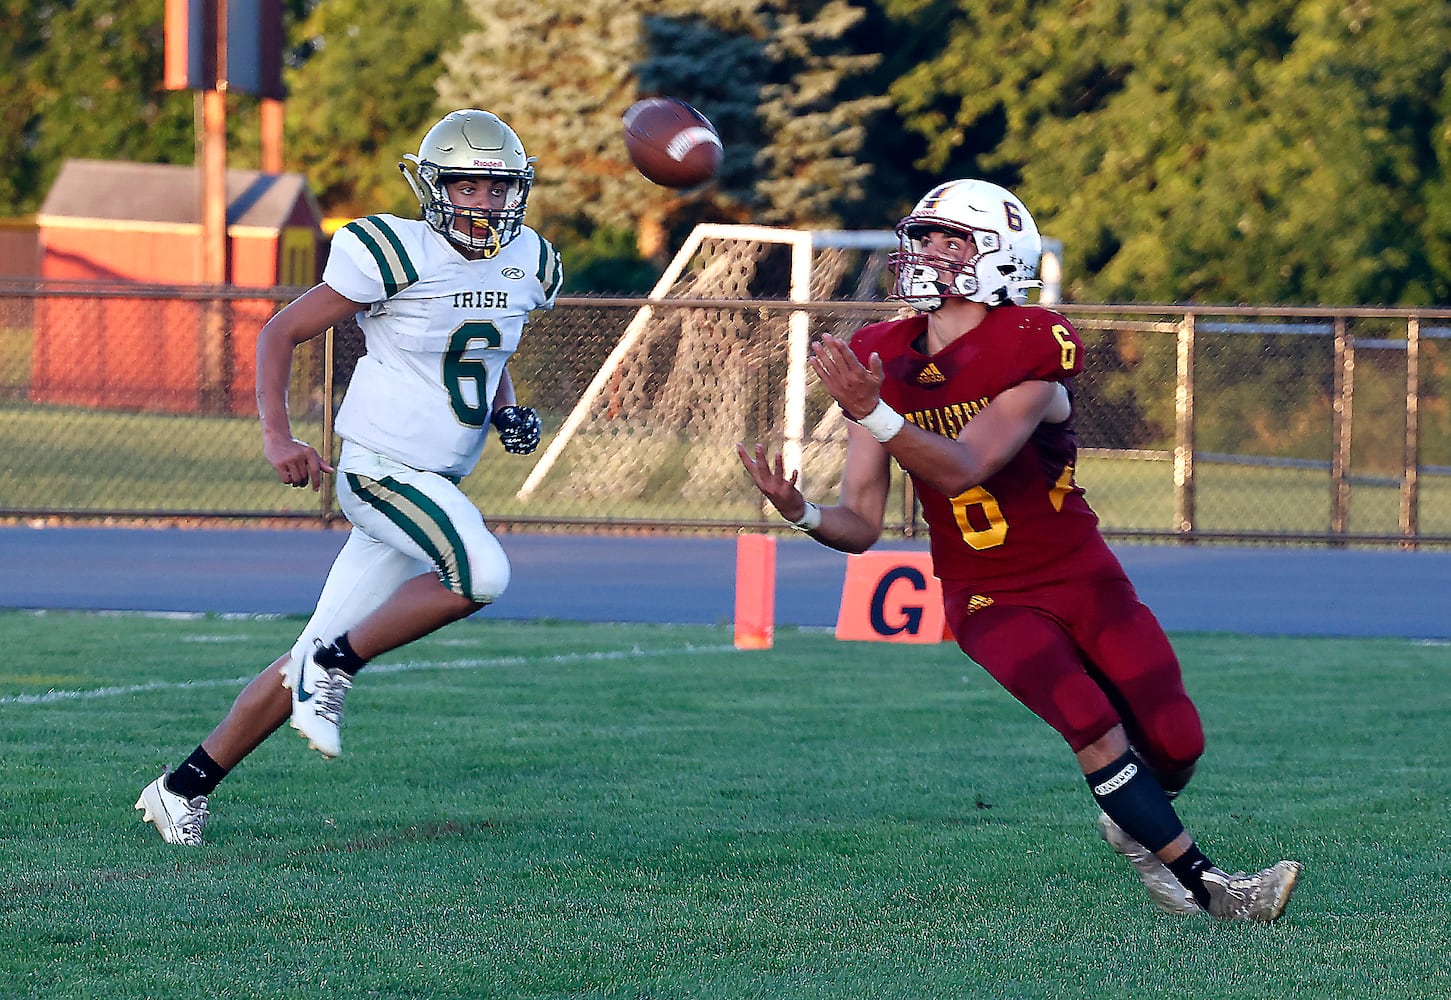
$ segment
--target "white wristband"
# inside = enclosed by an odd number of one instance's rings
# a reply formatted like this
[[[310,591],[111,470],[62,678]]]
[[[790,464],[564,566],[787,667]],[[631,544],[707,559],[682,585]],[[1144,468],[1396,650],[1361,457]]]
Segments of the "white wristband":
[[[881,399],[872,412],[856,421],[871,433],[878,442],[886,443],[896,436],[902,429],[906,421],[904,416],[896,411]]]
[[[820,526],[822,518],[819,506],[807,500],[802,517],[798,520],[790,522],[794,528],[801,531],[808,532],[815,530]]]

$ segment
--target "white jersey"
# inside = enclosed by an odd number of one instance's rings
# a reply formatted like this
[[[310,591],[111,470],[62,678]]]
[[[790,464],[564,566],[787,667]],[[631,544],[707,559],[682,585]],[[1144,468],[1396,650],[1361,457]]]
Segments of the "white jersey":
[[[495,394],[508,360],[517,347],[530,310],[552,308],[563,275],[558,254],[551,244],[527,227],[492,259],[468,260],[428,223],[381,214],[352,221],[335,233],[322,281],[343,296],[369,306],[357,316],[366,340],[366,355],[359,360],[337,416],[336,428],[341,437],[411,468],[459,477],[472,472],[484,447]]]

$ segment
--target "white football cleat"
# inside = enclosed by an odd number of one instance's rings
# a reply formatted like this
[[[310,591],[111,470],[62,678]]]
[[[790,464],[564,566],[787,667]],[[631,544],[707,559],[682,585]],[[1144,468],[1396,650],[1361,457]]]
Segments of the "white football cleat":
[[[1217,918],[1234,921],[1274,922],[1282,916],[1302,869],[1300,862],[1282,860],[1269,868],[1253,874],[1230,874],[1212,868],[1202,872],[1201,879],[1210,896],[1209,913]]]
[[[282,671],[282,684],[292,692],[291,725],[308,741],[310,748],[318,750],[324,757],[333,758],[340,755],[340,721],[344,698],[352,685],[352,677],[343,670],[325,668],[317,664],[313,652],[300,661],[291,656]]]
[[[200,847],[203,843],[202,832],[210,816],[206,796],[198,796],[189,800],[167,789],[165,782],[170,773],[169,767],[164,774],[145,788],[134,806],[143,813],[143,821],[153,823],[166,843]]]
[[[1178,915],[1202,912],[1191,892],[1184,887],[1160,859],[1128,834],[1105,813],[1101,812],[1098,821],[1101,836],[1118,853],[1127,858],[1137,871],[1154,904],[1166,912]]]

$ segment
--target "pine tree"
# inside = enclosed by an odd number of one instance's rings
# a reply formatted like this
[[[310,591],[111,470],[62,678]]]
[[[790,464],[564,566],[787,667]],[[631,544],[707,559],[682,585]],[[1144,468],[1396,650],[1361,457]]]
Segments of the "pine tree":
[[[529,209],[531,223],[556,240],[571,229],[584,233],[583,221],[624,228],[637,216],[639,204],[650,196],[647,183],[633,173],[620,138],[620,117],[638,93],[632,67],[640,38],[640,12],[656,5],[652,0],[622,0],[607,6],[556,0],[469,0],[468,6],[479,28],[461,36],[443,57],[439,92],[445,104],[490,110],[514,127],[535,162],[536,177]]]
[[[773,73],[763,89],[759,113],[765,134],[771,138],[759,155],[766,167],[759,189],[764,202],[763,221],[800,227],[835,228],[840,226],[844,209],[866,198],[865,183],[872,174],[872,164],[862,159],[868,121],[889,105],[882,95],[844,96],[852,82],[869,74],[881,60],[877,53],[853,54],[845,43],[851,30],[864,17],[862,7],[838,0],[824,3],[791,3],[764,15],[771,32],[767,52]]]
[[[470,101],[499,114],[518,130],[528,150],[539,158],[531,216],[557,239],[587,239],[597,230],[634,230],[642,233],[641,255],[658,257],[698,221],[739,221],[831,225],[840,219],[840,206],[860,200],[870,166],[860,161],[865,118],[886,103],[882,97],[837,98],[844,83],[869,71],[876,57],[850,54],[845,38],[861,17],[860,3],[786,0],[620,0],[606,10],[565,0],[468,0],[481,29],[466,36],[444,57],[448,75],[439,85],[446,102]],[[676,193],[649,185],[629,164],[620,134],[620,117],[637,98],[659,95],[675,96],[697,106],[716,125],[726,147],[722,169],[712,186]]]

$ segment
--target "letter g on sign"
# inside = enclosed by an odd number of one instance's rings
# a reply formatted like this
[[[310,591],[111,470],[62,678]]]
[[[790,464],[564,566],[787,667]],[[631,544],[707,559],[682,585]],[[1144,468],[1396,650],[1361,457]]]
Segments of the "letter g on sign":
[[[838,640],[907,643],[937,643],[951,638],[945,622],[941,584],[934,574],[930,555],[927,551],[882,550],[849,555],[835,634]]]
[[[924,610],[920,602],[920,595],[927,590],[925,575],[911,566],[900,566],[884,574],[874,590],[870,607],[870,619],[873,629],[882,636],[891,636],[906,632],[914,636],[920,633]],[[908,582],[914,595],[919,595],[917,604],[894,603],[890,606],[893,617],[900,623],[894,624],[888,621],[888,599],[894,587],[900,581]]]

